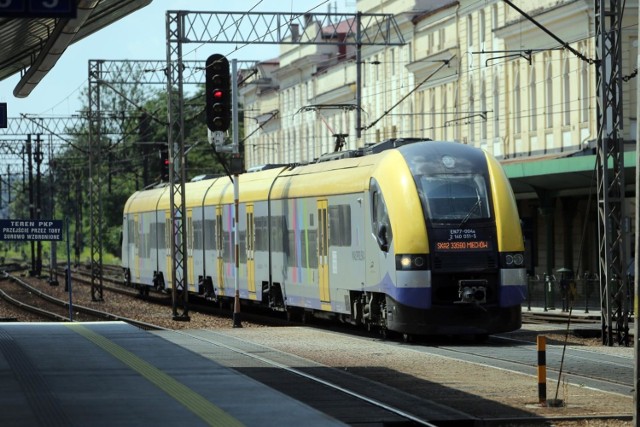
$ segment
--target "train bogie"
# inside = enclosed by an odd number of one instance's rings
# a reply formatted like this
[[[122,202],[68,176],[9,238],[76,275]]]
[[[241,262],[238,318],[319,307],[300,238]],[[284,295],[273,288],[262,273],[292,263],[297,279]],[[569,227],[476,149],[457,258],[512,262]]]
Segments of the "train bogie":
[[[234,298],[236,283],[243,302],[259,304],[299,317],[310,313],[410,335],[431,334],[488,334],[520,328],[520,305],[524,298],[525,278],[522,260],[523,246],[515,202],[507,179],[498,163],[485,152],[460,144],[427,141],[412,144],[384,143],[343,159],[289,168],[283,167],[241,175],[237,225],[234,216],[233,187],[226,177],[187,184],[187,280],[190,290],[214,299]],[[134,194],[125,207],[123,265],[138,280],[150,286],[159,273],[170,287],[172,230],[168,207],[168,191],[154,190]],[[153,223],[163,223],[164,243],[146,244],[160,235]],[[235,268],[236,226],[238,239],[239,267]]]

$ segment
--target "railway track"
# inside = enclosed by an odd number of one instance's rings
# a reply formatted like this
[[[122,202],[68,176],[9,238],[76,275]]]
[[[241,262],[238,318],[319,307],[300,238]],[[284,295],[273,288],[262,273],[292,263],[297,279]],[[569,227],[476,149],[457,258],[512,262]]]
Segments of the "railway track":
[[[361,408],[341,414],[339,409],[322,409],[338,411],[334,414],[349,423],[354,420],[354,413],[375,414],[392,425],[444,425],[430,414],[436,409],[447,414],[444,418],[456,417],[455,425],[476,425],[480,416],[484,425],[492,425],[491,418],[463,408],[449,407],[446,403],[434,402],[432,396],[448,392],[441,389],[435,393],[421,390],[424,386],[417,387],[414,375],[405,374],[393,364],[387,367],[396,374],[382,376],[377,372],[375,359],[367,360],[368,369],[349,366],[348,370],[341,368],[339,363],[322,360],[324,352],[314,351],[322,365],[301,366],[300,357],[293,351],[275,352],[263,348],[253,339],[210,338],[201,334],[218,332],[206,331],[175,331],[143,323],[142,328],[155,330],[162,334],[195,336],[206,344],[230,353],[231,367],[313,406],[319,402],[334,399],[349,403],[348,408]],[[376,354],[391,354],[408,348],[429,360],[434,356],[446,358],[454,363],[468,363],[478,366],[490,366],[531,376],[535,375],[535,347],[528,341],[503,336],[491,338],[481,345],[448,341],[417,341],[410,346],[398,341],[383,341],[375,339]],[[624,378],[633,378],[628,372],[628,360],[596,360],[593,355],[570,350],[571,359],[565,371],[569,382],[624,395],[630,386]],[[371,335],[355,334],[351,331],[336,332],[333,328],[310,331],[315,338],[319,334],[334,334],[346,337],[349,343],[349,350],[341,350],[332,343],[336,340],[329,337],[325,350],[336,354],[357,351],[357,342],[371,342]],[[548,356],[548,367],[551,376],[557,374],[559,350],[551,349]],[[290,334],[307,328],[284,328],[266,329],[256,329],[261,334],[270,330]],[[602,419],[628,420],[630,415],[601,415]],[[612,379],[616,374],[603,373],[603,365],[617,371],[623,380]],[[501,420],[511,417],[517,421],[525,421],[528,417],[519,412],[516,416],[506,414]],[[601,376],[589,375],[580,371],[580,367],[589,367]],[[121,316],[107,315],[105,320],[121,320],[137,324]],[[563,420],[585,420],[584,415],[566,415]],[[137,296],[137,291],[130,289],[118,290],[130,297]],[[61,300],[61,318],[69,307]],[[274,379],[264,373],[275,370],[279,372]],[[35,289],[23,291],[28,294],[38,294]],[[528,415],[529,422],[536,420],[536,416]],[[293,335],[288,341],[299,342]],[[7,278],[0,282],[3,290]],[[123,287],[116,284],[114,290]]]
[[[146,330],[157,329],[155,325],[87,307],[53,297],[31,285],[17,276],[5,272],[0,277],[0,298],[20,309],[24,310],[41,317],[45,320],[62,321],[123,321]]]
[[[548,425],[548,421],[580,422],[613,420],[630,421],[631,413],[614,408],[600,415],[592,409],[587,416],[580,408],[583,403],[573,396],[561,395],[570,407],[555,414],[548,409],[541,415],[526,411],[524,403],[504,403],[510,399],[518,401],[515,383],[531,377],[531,402],[535,402],[535,347],[530,343],[491,339],[488,345],[478,345],[427,342],[408,345],[401,342],[373,340],[348,334],[304,328],[286,328],[268,334],[227,331],[181,331],[173,333],[158,332],[166,338],[179,344],[183,334],[216,348],[205,352],[218,355],[222,363],[327,413],[331,413],[332,396],[337,394],[355,412],[385,410],[387,425],[485,425]],[[562,391],[571,387],[604,390],[608,393],[627,393],[628,384],[612,391],[605,384],[621,387],[615,381],[597,380],[587,375],[579,377],[572,374]],[[595,358],[584,353],[580,363],[602,366],[630,367],[630,361],[623,362]],[[530,354],[534,362],[514,362],[511,356],[495,356],[504,352]],[[374,406],[365,410],[350,401],[352,395]],[[354,416],[347,422],[353,425],[372,421]],[[494,393],[492,386],[503,396],[502,400],[486,399]],[[550,364],[555,363],[556,352],[551,352]],[[278,368],[276,379],[267,373]],[[550,399],[555,390],[550,380]],[[486,379],[483,370],[491,372]],[[551,369],[550,378],[558,371]],[[484,353],[477,349],[487,347]],[[319,389],[317,383],[327,388]],[[326,344],[325,352],[319,351]]]

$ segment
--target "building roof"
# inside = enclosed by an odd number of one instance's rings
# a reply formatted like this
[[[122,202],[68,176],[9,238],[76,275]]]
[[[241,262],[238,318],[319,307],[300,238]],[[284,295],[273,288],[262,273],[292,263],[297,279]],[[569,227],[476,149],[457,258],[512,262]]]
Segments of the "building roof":
[[[66,48],[73,43],[107,26],[125,16],[151,3],[152,0],[77,0],[77,14],[75,18],[18,18],[0,17],[0,81],[19,72],[23,72],[22,78],[14,90],[14,97],[26,97],[53,67]]]
[[[525,157],[501,162],[517,198],[538,198],[538,192],[547,192],[555,196],[585,195],[592,192],[595,198],[597,191],[596,154],[567,157],[567,153],[562,154],[554,154],[541,157]],[[625,151],[624,156],[624,176],[627,192],[635,192],[635,151]]]

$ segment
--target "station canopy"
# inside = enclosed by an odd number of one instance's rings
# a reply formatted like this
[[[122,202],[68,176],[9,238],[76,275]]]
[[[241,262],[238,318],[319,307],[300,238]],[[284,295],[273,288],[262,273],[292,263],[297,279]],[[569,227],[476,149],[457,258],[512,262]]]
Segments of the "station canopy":
[[[22,77],[12,93],[17,97],[26,97],[53,67],[68,46],[149,4],[153,0],[77,0],[77,13],[75,18],[20,18],[0,16],[0,81],[20,72]]]

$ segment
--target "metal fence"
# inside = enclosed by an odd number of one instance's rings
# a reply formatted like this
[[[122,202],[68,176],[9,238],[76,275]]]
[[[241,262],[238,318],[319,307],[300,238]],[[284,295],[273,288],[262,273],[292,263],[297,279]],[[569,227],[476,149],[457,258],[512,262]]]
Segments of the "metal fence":
[[[600,311],[601,307],[600,301],[599,278],[597,274],[586,274],[579,278],[575,279],[571,279],[567,277],[562,273],[550,275],[549,274],[529,276],[528,281],[528,293],[526,301],[523,304],[523,310],[531,310],[532,307],[538,308],[542,308],[546,311],[551,310],[555,310],[568,311],[571,303],[574,311],[582,310],[586,313],[593,311]]]

